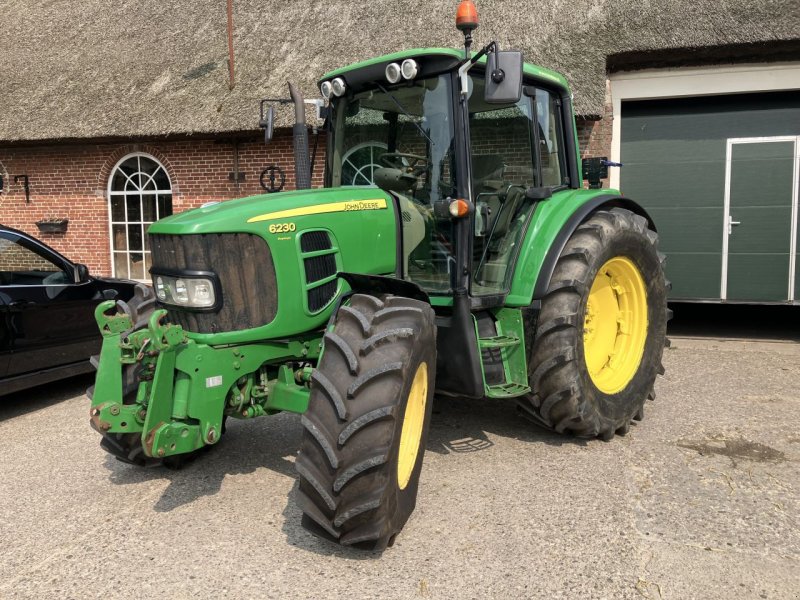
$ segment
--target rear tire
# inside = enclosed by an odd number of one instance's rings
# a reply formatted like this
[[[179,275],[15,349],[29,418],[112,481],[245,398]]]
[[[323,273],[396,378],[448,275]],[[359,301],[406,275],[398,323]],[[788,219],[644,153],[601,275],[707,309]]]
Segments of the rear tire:
[[[645,400],[653,397],[656,375],[665,373],[661,361],[666,338],[668,284],[664,275],[664,257],[658,251],[658,237],[642,217],[620,207],[596,212],[576,230],[563,249],[544,297],[533,343],[529,351],[529,377],[534,392],[520,400],[520,407],[537,422],[560,433],[567,432],[582,437],[599,437],[605,440],[628,433],[631,420],[642,420]]]
[[[334,542],[380,552],[393,542],[414,509],[431,412],[436,369],[435,326],[433,310],[428,304],[411,299],[391,296],[383,298],[358,294],[352,297],[350,304],[339,309],[333,329],[325,334],[323,356],[313,373],[309,408],[302,418],[303,438],[296,464],[300,483],[296,498],[303,513],[303,526],[315,534]]]

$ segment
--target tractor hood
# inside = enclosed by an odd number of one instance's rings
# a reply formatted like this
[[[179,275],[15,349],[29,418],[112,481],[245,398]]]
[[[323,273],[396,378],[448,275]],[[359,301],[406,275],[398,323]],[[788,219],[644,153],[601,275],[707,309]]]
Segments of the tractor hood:
[[[177,235],[234,232],[263,233],[268,226],[279,221],[295,220],[300,217],[318,215],[324,217],[329,216],[338,222],[343,213],[348,213],[346,221],[354,222],[354,213],[374,211],[392,219],[394,211],[391,196],[379,188],[369,188],[348,186],[336,188],[321,188],[266,194],[221,202],[182,212],[161,220],[151,226],[148,233]]]
[[[179,323],[194,340],[212,344],[239,343],[290,336],[314,330],[326,322],[338,296],[349,288],[336,274],[343,272],[393,276],[398,265],[399,223],[395,202],[389,194],[375,187],[341,187],[276,193],[223,202],[180,213],[154,223],[148,230],[148,243],[152,253],[152,271],[168,277],[213,277],[220,300],[216,308],[201,312],[166,305],[172,322]]]

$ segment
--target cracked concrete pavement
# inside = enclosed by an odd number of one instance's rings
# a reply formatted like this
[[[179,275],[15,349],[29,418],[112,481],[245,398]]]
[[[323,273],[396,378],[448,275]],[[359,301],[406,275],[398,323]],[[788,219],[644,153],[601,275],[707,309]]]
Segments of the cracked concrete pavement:
[[[658,380],[656,401],[647,405],[645,420],[611,442],[573,440],[549,433],[518,417],[513,402],[437,399],[416,511],[393,547],[380,556],[335,547],[304,532],[293,499],[296,487],[293,463],[300,432],[299,418],[290,414],[231,424],[222,444],[182,471],[142,470],[115,461],[98,447],[98,437],[88,426],[85,377],[0,399],[0,538],[0,598],[536,598],[800,598],[800,399],[800,344],[679,338],[665,353],[666,375]]]

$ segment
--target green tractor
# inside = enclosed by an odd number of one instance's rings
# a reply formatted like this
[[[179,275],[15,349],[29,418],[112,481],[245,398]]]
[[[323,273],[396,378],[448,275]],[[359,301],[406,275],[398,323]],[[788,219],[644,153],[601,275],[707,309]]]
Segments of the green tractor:
[[[221,439],[227,418],[246,419],[285,411],[302,414],[303,435],[296,466],[299,477],[297,499],[306,529],[341,544],[378,551],[391,545],[414,509],[434,394],[476,399],[516,398],[523,414],[554,431],[606,440],[628,431],[632,419],[640,419],[661,368],[667,319],[666,284],[655,226],[643,208],[614,190],[584,189],[569,87],[561,74],[523,62],[520,52],[501,52],[495,43],[471,53],[471,32],[478,24],[471,1],[460,4],[457,24],[465,32],[466,49],[413,49],[360,62],[324,75],[320,81],[327,146],[323,189],[310,189],[308,130],[301,96],[290,86],[298,120],[294,128],[296,190],[215,203],[163,219],[149,229],[154,294],[143,286],[129,303],[106,301],[95,312],[104,338],[95,386],[90,390],[92,426],[102,434],[101,447],[130,464],[175,466]],[[271,130],[273,110],[268,109],[264,125]]]

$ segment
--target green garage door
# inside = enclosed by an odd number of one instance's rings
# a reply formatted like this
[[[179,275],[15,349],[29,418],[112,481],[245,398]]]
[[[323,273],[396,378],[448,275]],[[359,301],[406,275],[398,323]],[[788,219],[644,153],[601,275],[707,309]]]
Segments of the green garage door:
[[[797,234],[798,142],[795,136],[800,136],[800,91],[663,100],[631,101],[622,103],[621,188],[624,194],[642,203],[655,220],[661,237],[661,248],[668,255],[667,270],[673,285],[671,299],[711,300],[720,299],[749,302],[783,302],[797,298]]]

